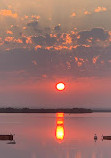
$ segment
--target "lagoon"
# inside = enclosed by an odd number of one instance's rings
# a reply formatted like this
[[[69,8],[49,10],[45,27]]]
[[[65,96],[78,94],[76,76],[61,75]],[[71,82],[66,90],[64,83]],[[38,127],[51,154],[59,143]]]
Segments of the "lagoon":
[[[111,158],[111,140],[103,140],[102,142],[101,135],[111,135],[111,125],[110,127],[111,119],[111,113],[89,113],[87,114],[64,114],[60,115],[56,114],[0,114],[0,134],[11,134],[9,133],[15,134],[14,138],[17,144],[8,144],[7,145],[8,141],[0,141],[0,157],[3,158],[45,158],[101,158]],[[96,134],[98,138],[96,142],[94,140],[94,134]]]

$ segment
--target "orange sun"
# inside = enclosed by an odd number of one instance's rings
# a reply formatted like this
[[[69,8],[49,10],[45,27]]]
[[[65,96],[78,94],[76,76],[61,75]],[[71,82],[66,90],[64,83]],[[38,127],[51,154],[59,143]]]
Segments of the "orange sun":
[[[61,82],[59,83],[57,83],[56,86],[57,90],[61,91],[65,89],[65,84]]]

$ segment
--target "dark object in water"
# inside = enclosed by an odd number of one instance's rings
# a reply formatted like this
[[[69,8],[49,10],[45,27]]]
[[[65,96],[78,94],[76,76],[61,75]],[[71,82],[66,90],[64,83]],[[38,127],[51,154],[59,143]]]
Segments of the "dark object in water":
[[[11,141],[6,144],[16,144],[15,140]]]
[[[95,133],[94,138],[95,142],[97,139],[97,135]]]
[[[111,140],[111,136],[102,136],[103,138],[103,140]]]
[[[8,140],[12,141],[13,139],[13,135],[11,134],[7,135],[0,135],[0,140]]]

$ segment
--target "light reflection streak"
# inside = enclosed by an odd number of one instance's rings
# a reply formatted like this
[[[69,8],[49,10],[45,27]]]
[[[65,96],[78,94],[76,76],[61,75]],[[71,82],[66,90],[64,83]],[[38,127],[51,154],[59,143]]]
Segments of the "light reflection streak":
[[[56,135],[56,138],[59,142],[63,140],[64,138],[64,113],[57,113],[56,116],[56,133],[55,131]]]

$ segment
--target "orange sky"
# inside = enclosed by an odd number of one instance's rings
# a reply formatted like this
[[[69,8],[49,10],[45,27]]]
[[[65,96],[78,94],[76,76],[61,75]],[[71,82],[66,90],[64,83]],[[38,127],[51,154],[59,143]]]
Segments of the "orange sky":
[[[32,107],[42,107],[46,108],[49,107],[53,108],[60,107],[84,107],[91,108],[110,107],[110,93],[111,95],[110,88],[111,90],[110,78],[97,78],[84,78],[72,80],[73,79],[67,80],[66,78],[63,80],[66,85],[66,86],[65,90],[61,91],[57,91],[56,86],[57,80],[51,81],[53,80],[39,81],[38,81],[34,83],[29,81],[23,84],[24,83],[12,84],[14,83],[9,84],[9,82],[4,84],[2,83],[0,86],[0,90],[1,98],[0,103],[2,104],[16,106],[21,106],[27,107],[25,106]]]

